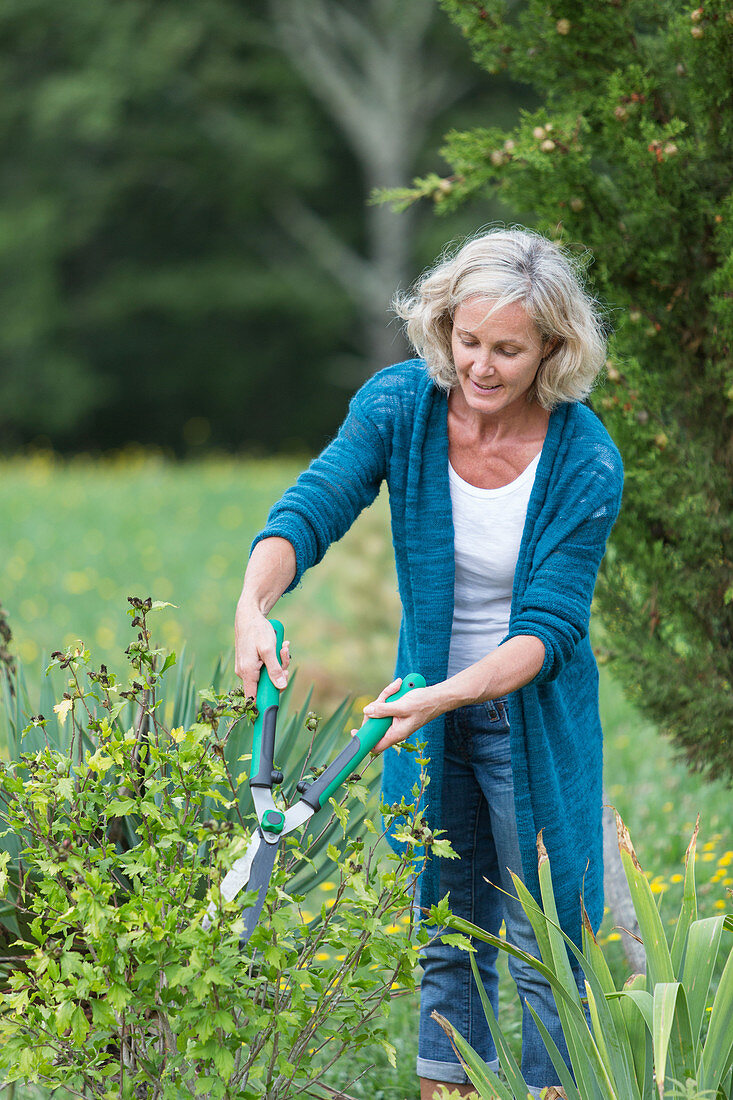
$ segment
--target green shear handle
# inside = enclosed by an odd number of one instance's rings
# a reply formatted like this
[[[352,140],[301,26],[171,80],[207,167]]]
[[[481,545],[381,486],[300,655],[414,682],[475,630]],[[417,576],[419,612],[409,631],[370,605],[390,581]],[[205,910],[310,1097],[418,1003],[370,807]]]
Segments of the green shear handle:
[[[334,792],[376,746],[392,724],[392,718],[372,718],[362,726],[339,755],[307,789],[300,800],[316,812],[326,804]],[[280,694],[263,665],[260,674],[256,697],[258,716],[254,724],[251,777],[249,782],[251,788],[273,788],[273,779],[281,783],[282,775],[273,773],[275,737]],[[387,701],[398,699],[414,688],[425,687],[425,680],[418,672],[405,675],[398,691],[392,694]],[[284,627],[280,621],[268,620],[275,631],[277,654],[281,650],[284,638]]]
[[[249,782],[251,787],[259,787],[272,788],[272,780],[275,737],[280,693],[271,680],[264,665],[260,673],[256,696],[258,716],[254,723],[251,777]],[[279,659],[284,639],[284,628],[281,622],[273,619],[269,621],[275,632],[276,640],[276,653]]]
[[[358,766],[374,748],[391,726],[393,718],[371,718],[354,735],[351,742],[314,782],[302,796],[302,801],[311,807],[316,812],[323,807],[338,787]],[[417,673],[410,673],[403,678],[400,688],[387,699],[388,702],[399,699],[412,689],[426,687],[425,677]]]

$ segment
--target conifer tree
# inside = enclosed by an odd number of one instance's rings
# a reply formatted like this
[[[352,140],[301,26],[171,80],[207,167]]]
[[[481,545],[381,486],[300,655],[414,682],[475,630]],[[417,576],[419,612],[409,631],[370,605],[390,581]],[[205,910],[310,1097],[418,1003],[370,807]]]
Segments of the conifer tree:
[[[621,449],[627,471],[624,503],[596,595],[605,630],[602,646],[633,701],[673,739],[692,767],[710,777],[733,776],[733,198],[733,2],[709,0],[695,9],[671,0],[530,0],[519,8],[496,0],[443,0],[443,5],[470,41],[476,61],[491,73],[505,72],[535,89],[539,103],[511,132],[492,127],[448,134],[444,154],[452,174],[425,178],[390,198],[404,205],[429,195],[442,211],[454,209],[474,195],[504,196],[524,222],[559,239],[580,257],[592,255],[588,279],[606,308],[613,334],[605,381],[591,400]]]

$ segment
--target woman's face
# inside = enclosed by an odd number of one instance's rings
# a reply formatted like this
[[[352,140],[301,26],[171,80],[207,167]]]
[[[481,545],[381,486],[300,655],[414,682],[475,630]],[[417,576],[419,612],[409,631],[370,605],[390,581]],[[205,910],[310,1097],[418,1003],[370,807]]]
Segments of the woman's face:
[[[455,311],[452,332],[452,353],[461,392],[469,408],[481,414],[492,415],[511,409],[516,410],[526,403],[544,353],[540,333],[520,302],[512,303],[487,316],[493,304],[492,300],[482,297],[473,297],[460,304]]]

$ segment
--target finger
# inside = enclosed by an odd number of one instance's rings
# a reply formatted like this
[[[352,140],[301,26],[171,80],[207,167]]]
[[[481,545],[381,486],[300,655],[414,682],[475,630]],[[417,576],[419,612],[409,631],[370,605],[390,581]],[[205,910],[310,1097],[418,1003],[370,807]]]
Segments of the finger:
[[[273,650],[263,655],[264,659],[264,665],[270,678],[274,686],[280,690],[284,689],[287,685],[288,680],[288,676],[287,672],[278,661]]]
[[[283,669],[287,670],[289,666],[291,658],[290,649],[290,644],[289,640],[285,640],[280,655],[280,662]]]
[[[235,650],[235,674],[241,679],[244,692],[247,697],[255,698],[259,680],[261,664],[252,664]]]
[[[248,669],[237,669],[237,675],[241,678],[244,692],[247,697],[255,699],[259,680],[259,669],[252,671]]]
[[[394,730],[394,726],[390,728],[372,750],[374,754],[379,755],[387,749],[402,742],[406,738],[398,732]]]

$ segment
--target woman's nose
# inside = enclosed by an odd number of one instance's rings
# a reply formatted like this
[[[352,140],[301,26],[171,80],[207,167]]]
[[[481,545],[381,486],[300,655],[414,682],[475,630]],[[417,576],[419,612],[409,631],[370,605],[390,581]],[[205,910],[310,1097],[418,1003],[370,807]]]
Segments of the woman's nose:
[[[474,358],[474,369],[476,373],[485,374],[493,374],[495,369],[491,353],[485,349],[479,349]]]

